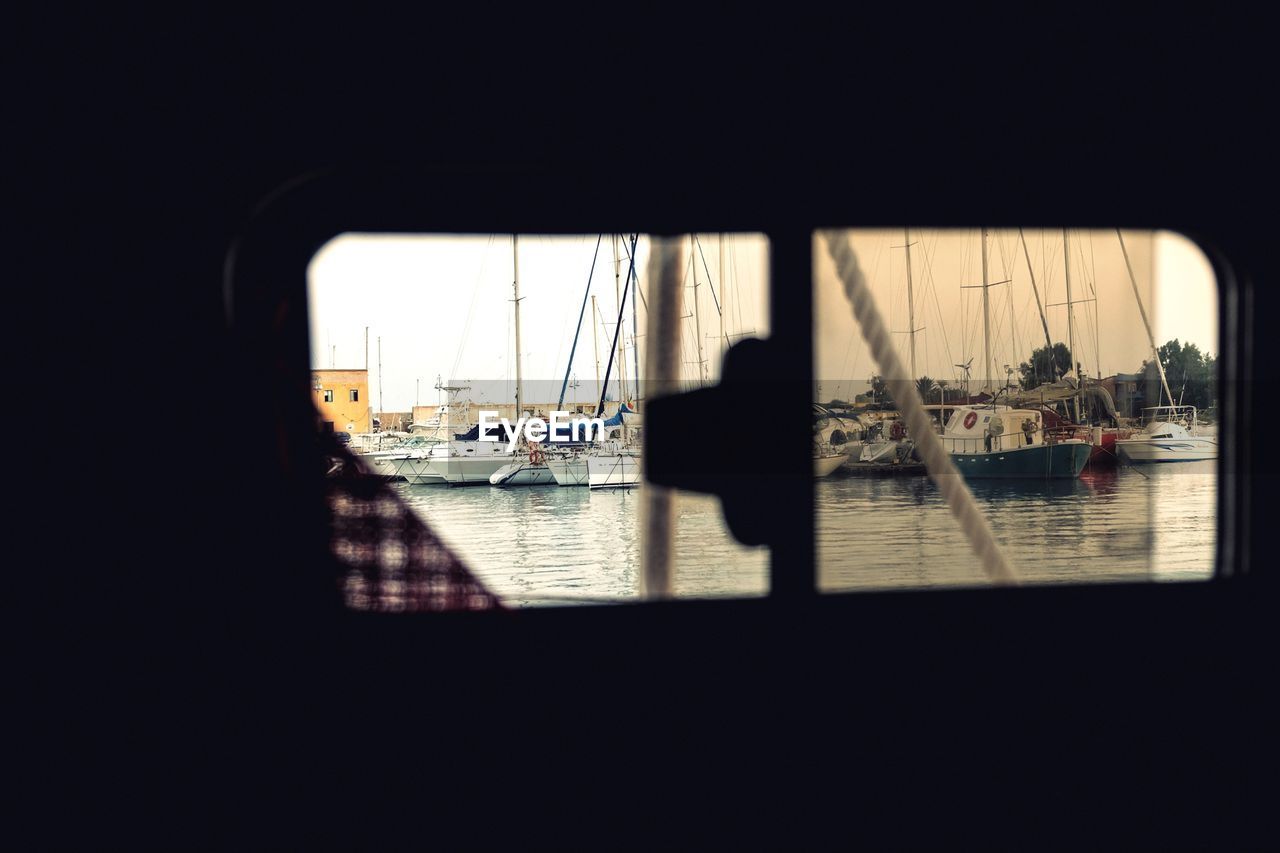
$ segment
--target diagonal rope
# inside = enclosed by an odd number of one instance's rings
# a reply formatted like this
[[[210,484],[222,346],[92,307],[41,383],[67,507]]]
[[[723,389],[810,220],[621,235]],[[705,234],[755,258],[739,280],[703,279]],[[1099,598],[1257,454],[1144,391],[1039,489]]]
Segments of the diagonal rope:
[[[990,579],[997,584],[1014,585],[1018,583],[1016,574],[1005,558],[986,519],[977,505],[962,476],[956,469],[940,438],[933,430],[912,379],[908,378],[875,304],[847,235],[827,230],[824,237],[860,329],[881,371],[892,397],[904,414],[908,430],[921,454],[931,479],[935,482]]]

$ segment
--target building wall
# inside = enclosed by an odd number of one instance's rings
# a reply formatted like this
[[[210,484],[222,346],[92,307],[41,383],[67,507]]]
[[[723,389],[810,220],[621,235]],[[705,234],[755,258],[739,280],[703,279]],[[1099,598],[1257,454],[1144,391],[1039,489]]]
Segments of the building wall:
[[[407,412],[377,412],[374,416],[380,421],[380,431],[395,431],[399,432],[408,431],[412,418],[411,413]]]
[[[1118,414],[1122,417],[1134,418],[1139,416],[1145,399],[1145,378],[1140,374],[1117,374],[1103,381],[1111,383],[1111,390]]]
[[[371,426],[371,411],[368,389],[368,370],[355,370],[329,369],[325,370],[313,370],[312,391],[322,429],[331,424],[333,430],[354,433],[370,432]],[[326,400],[326,391],[331,396],[332,400]],[[353,391],[357,399],[351,400]]]

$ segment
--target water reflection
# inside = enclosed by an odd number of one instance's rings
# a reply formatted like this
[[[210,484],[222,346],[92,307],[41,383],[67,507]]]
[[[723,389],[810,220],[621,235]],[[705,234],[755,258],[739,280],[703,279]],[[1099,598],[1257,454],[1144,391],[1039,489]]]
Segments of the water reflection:
[[[1075,480],[973,480],[969,486],[1011,562],[1025,583],[1085,583],[1146,580],[1204,579],[1212,575],[1216,527],[1216,471],[1212,462],[1091,471]],[[640,491],[606,491],[550,486],[507,489],[424,487],[398,483],[394,487],[492,590],[514,607],[636,598],[640,565]],[[836,474],[815,483],[819,589],[826,591],[941,586],[986,586],[986,577],[933,483],[924,477],[864,478]],[[680,493],[677,503],[675,590],[681,597],[758,596],[768,592],[768,549],[742,546],[727,533],[717,498]]]
[[[640,491],[563,488],[553,485],[506,489],[479,487],[456,488],[406,485],[391,484],[488,587],[511,606],[559,605],[572,602],[634,599],[638,596]],[[756,596],[768,593],[768,550],[738,544],[726,530],[717,498],[683,493],[677,495],[674,586],[677,597]]]
[[[1207,578],[1212,574],[1216,524],[1216,474],[1213,462],[1088,471],[1076,480],[972,480],[969,487],[1022,581],[1030,583],[1066,583]],[[820,590],[831,591],[919,586],[985,585],[986,580],[960,529],[932,484],[920,478],[861,478],[833,476],[817,482],[817,536]]]

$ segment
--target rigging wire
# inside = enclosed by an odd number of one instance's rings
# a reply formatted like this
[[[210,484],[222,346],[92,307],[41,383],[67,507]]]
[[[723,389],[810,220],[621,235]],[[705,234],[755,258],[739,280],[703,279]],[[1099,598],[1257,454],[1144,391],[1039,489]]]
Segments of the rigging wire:
[[[930,477],[934,481],[992,582],[1003,584],[1017,584],[1017,576],[1003,554],[988,522],[939,437],[930,426],[931,422],[911,381],[902,379],[904,371],[889,334],[882,321],[847,236],[828,231],[825,236],[828,250],[862,333],[888,382],[894,399],[899,402],[910,433],[917,436],[918,447]]]
[[[482,253],[480,269],[473,287],[472,295],[466,318],[462,332],[456,357],[452,368],[451,375],[446,381],[451,382],[457,380],[457,372],[464,352],[472,321],[477,297],[484,278],[484,273],[492,245],[497,235],[490,234],[485,248]]]
[[[941,309],[937,291],[936,279],[933,273],[933,257],[936,253],[941,234],[935,231],[931,250],[927,244],[923,250],[924,262],[924,276],[928,290],[932,294],[938,323],[937,327],[942,338],[948,366],[944,368],[948,376],[954,375],[949,371],[954,371],[952,353],[950,349],[946,323]]]

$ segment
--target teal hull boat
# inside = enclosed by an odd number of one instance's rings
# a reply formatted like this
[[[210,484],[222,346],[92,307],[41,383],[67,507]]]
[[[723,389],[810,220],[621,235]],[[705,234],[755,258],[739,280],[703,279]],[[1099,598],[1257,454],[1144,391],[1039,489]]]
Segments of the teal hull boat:
[[[967,478],[1056,478],[1069,479],[1079,477],[1090,457],[1093,445],[1080,441],[1068,441],[1059,443],[1034,445],[988,452],[964,453],[952,453],[951,458],[958,470]]]

